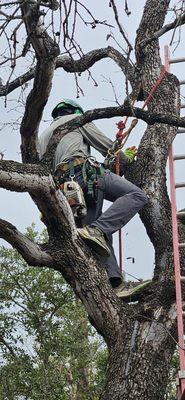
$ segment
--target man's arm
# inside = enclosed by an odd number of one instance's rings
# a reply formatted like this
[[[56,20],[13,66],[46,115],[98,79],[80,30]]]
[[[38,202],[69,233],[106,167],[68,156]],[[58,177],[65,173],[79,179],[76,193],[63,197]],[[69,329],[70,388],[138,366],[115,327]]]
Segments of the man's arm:
[[[81,128],[79,128],[84,138],[88,143],[91,146],[101,153],[104,157],[106,157],[109,149],[111,149],[113,145],[113,141],[105,136],[96,126],[93,122],[86,124]],[[131,161],[129,156],[122,151],[120,151],[120,164],[121,170],[123,169],[124,165],[128,165]]]
[[[112,147],[113,143],[113,141],[105,136],[96,126],[94,123],[90,122],[90,123],[84,125],[83,127],[79,128],[80,131],[84,138],[87,143],[101,153],[104,157],[107,155],[108,149],[110,149]]]

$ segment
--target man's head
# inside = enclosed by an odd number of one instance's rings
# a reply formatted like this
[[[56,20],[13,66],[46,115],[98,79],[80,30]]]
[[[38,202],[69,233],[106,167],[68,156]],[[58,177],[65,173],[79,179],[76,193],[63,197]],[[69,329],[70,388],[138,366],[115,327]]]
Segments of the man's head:
[[[70,114],[76,114],[78,115],[83,114],[84,111],[83,110],[79,104],[72,100],[68,99],[62,99],[60,103],[57,104],[53,110],[51,114],[54,120],[56,117]]]

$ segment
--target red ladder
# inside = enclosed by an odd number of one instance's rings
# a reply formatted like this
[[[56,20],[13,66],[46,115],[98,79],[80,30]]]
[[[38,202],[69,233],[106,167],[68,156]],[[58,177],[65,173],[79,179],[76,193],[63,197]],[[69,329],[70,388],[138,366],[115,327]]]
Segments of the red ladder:
[[[179,160],[185,160],[185,155],[181,155],[173,156],[173,146],[171,146],[169,157],[170,186],[171,196],[172,223],[173,245],[174,258],[175,280],[176,293],[177,315],[178,338],[179,356],[179,363],[180,369],[178,373],[177,383],[178,389],[177,400],[185,400],[185,358],[184,335],[184,331],[183,318],[185,315],[182,304],[182,293],[181,282],[185,282],[185,276],[181,277],[180,262],[180,249],[185,247],[185,243],[179,243],[178,226],[178,216],[185,216],[185,212],[177,212],[176,203],[176,189],[185,187],[185,183],[175,183],[174,168],[174,161]],[[169,54],[169,50],[168,46],[165,46],[165,67],[169,72],[169,65],[173,63],[185,62],[185,58],[177,59],[170,60]],[[181,129],[176,133],[185,133],[185,129]],[[185,104],[181,104],[181,108],[185,108]],[[180,84],[185,84],[185,81],[181,81]]]

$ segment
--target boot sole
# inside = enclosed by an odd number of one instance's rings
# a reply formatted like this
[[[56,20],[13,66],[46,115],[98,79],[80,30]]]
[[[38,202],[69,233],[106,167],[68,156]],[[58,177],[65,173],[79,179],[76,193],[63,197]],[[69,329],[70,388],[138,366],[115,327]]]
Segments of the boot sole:
[[[111,252],[107,247],[107,249],[104,247],[95,239],[90,238],[89,236],[84,233],[78,232],[81,237],[87,242],[92,249],[94,251],[98,254],[103,257],[109,257],[111,253]]]
[[[130,301],[133,301],[136,295],[137,297],[144,287],[151,283],[151,280],[148,280],[133,288],[126,290],[126,289],[117,293],[116,292],[117,297],[124,299],[130,299]]]

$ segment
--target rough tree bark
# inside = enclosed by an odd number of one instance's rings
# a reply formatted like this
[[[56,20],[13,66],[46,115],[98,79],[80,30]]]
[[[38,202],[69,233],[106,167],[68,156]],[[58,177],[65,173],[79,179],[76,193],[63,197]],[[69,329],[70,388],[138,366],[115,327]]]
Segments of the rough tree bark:
[[[49,236],[49,242],[42,246],[36,245],[26,238],[10,223],[0,220],[0,235],[19,251],[30,265],[48,266],[60,271],[82,301],[87,311],[91,322],[106,341],[109,351],[109,358],[106,383],[100,400],[127,400],[135,398],[146,400],[160,400],[164,398],[169,368],[176,342],[176,315],[173,270],[173,260],[170,201],[167,194],[165,169],[170,146],[176,134],[177,126],[185,126],[185,118],[179,118],[179,86],[177,78],[168,72],[148,107],[147,113],[134,107],[134,114],[150,123],[147,128],[140,143],[137,162],[128,169],[127,176],[147,193],[150,202],[141,213],[141,218],[155,249],[155,268],[153,280],[149,287],[144,289],[137,303],[127,304],[118,299],[108,283],[105,271],[93,254],[77,236],[72,215],[64,197],[55,187],[48,167],[60,136],[52,138],[47,150],[42,166],[39,165],[36,145],[38,128],[44,106],[49,96],[54,69],[60,67],[71,72],[84,70],[102,58],[111,57],[127,75],[132,85],[133,92],[140,98],[145,98],[158,77],[162,67],[159,51],[158,38],[164,23],[170,0],[147,0],[137,35],[135,48],[136,56],[136,66],[126,66],[126,58],[116,50],[109,48],[92,52],[77,62],[71,62],[70,58],[58,58],[59,51],[39,22],[38,8],[32,3],[21,5],[22,13],[29,36],[37,58],[37,67],[24,75],[25,81],[34,77],[33,89],[28,97],[21,128],[23,164],[12,162],[0,161],[0,184],[4,189],[21,192],[28,192],[42,213]],[[119,107],[89,111],[74,121],[67,124],[64,129],[68,130],[72,127],[94,119],[120,115],[132,115],[133,110],[126,104]],[[20,84],[17,80],[9,85],[11,91]],[[182,256],[182,266],[185,273],[185,258]],[[4,94],[2,85],[0,95]],[[180,233],[184,235],[183,225]]]

